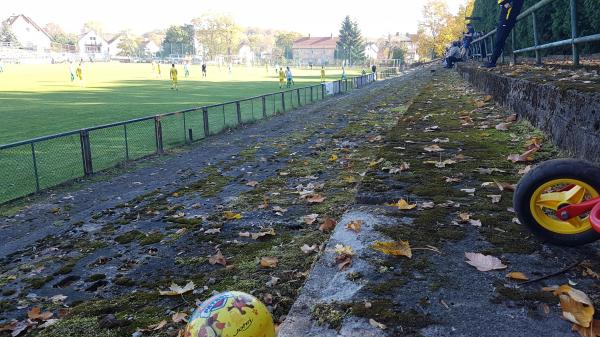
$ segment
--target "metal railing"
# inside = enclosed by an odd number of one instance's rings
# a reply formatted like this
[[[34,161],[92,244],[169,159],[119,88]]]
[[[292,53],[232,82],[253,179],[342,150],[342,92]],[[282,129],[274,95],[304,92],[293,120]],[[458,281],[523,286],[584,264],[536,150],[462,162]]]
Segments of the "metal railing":
[[[197,107],[159,115],[140,118],[41,137],[0,146],[0,203],[14,200],[69,181],[137,159],[154,154],[161,154],[166,150],[193,142],[235,127],[294,109],[323,99],[330,95],[340,94],[365,86],[375,80],[373,74],[370,74],[327,83],[291,89],[218,104]]]
[[[570,45],[572,48],[572,61],[574,66],[579,66],[580,62],[579,51],[579,45],[581,44],[600,41],[600,34],[596,34],[584,36],[578,36],[577,19],[577,7],[576,0],[541,0],[525,10],[517,17],[517,22],[532,15],[533,37],[534,45],[526,48],[515,49],[515,29],[513,28],[511,35],[511,39],[513,63],[517,63],[517,54],[531,52],[535,52],[536,63],[541,65],[542,59],[541,50]],[[570,1],[570,14],[571,38],[544,44],[540,44],[536,11],[555,1]],[[481,59],[491,54],[494,48],[494,39],[497,28],[474,40],[471,47],[472,55]],[[504,52],[502,57],[504,60]]]

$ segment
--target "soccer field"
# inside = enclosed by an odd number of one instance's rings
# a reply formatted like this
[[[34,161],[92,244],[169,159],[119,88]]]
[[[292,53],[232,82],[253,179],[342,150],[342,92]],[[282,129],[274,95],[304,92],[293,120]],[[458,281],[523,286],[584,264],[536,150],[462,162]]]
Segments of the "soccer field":
[[[240,99],[279,90],[278,77],[274,68],[256,67],[234,66],[230,74],[227,67],[209,66],[206,79],[202,78],[200,65],[190,65],[190,77],[185,79],[183,65],[177,65],[179,76],[179,91],[170,90],[169,65],[161,64],[162,77],[158,79],[150,64],[98,63],[85,63],[83,67],[84,82],[70,82],[69,64],[39,65],[5,65],[4,73],[0,73],[0,144],[4,144],[51,134],[194,107]],[[292,69],[297,87],[318,83],[320,79],[320,69]],[[326,69],[327,80],[338,80],[341,75],[341,69]],[[359,70],[348,70],[348,75],[358,74]]]

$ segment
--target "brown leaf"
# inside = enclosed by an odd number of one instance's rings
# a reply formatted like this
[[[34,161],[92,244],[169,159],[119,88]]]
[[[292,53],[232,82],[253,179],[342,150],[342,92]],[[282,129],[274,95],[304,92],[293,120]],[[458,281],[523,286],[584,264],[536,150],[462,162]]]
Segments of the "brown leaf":
[[[384,324],[378,322],[371,318],[370,320],[369,318],[369,324],[373,327],[383,330],[387,328],[388,327]]]
[[[356,220],[348,223],[346,226],[347,229],[350,230],[354,231],[356,233],[360,232],[361,228],[361,227],[364,222],[363,220]]]
[[[255,240],[267,236],[275,236],[276,234],[275,229],[271,228],[268,228],[270,229],[259,231],[261,232],[255,233],[251,233],[251,238]]]
[[[500,191],[515,191],[516,188],[516,184],[512,184],[504,182],[499,182],[495,180],[494,179],[495,184],[496,184]]]
[[[325,199],[326,198],[318,194],[311,194],[307,196],[306,195],[305,200],[309,203],[322,203]]]
[[[518,120],[518,116],[516,114],[512,114],[508,116],[505,120],[507,122],[514,122]]]
[[[310,254],[316,251],[317,251],[317,246],[318,245],[314,244],[311,246],[306,245],[308,244],[304,244],[300,249],[302,250],[304,254]]]
[[[41,309],[38,307],[34,307],[29,311],[27,313],[28,318],[32,320],[36,320],[45,321],[49,319],[53,316],[53,313],[48,311],[44,312],[41,312]]]
[[[177,312],[172,315],[172,320],[174,323],[187,322],[186,317],[187,319],[188,314],[183,312]]]
[[[278,263],[278,258],[276,257],[262,257],[260,261],[260,266],[264,268],[276,268]]]
[[[445,150],[438,145],[436,144],[432,144],[434,145],[424,147],[424,150],[428,152],[440,152]]]
[[[220,264],[224,266],[228,265],[227,264],[225,257],[222,254],[220,250],[217,250],[217,252],[215,255],[211,256],[210,256],[208,260],[211,265]]]
[[[586,328],[590,327],[594,314],[594,309],[593,304],[588,296],[580,290],[575,289],[568,285],[563,285],[554,291],[554,295],[559,297],[560,303],[564,318],[574,323]]]
[[[502,195],[487,195],[487,197],[491,198],[491,202],[492,204],[499,203],[501,201]]]
[[[533,147],[522,154],[520,155],[516,154],[512,154],[507,157],[508,160],[514,163],[522,162],[526,162],[533,161],[533,157],[532,155],[540,149],[540,145]]]
[[[400,256],[405,256],[411,259],[412,255],[412,251],[408,241],[404,241],[400,240],[402,241],[398,241],[384,242],[376,241],[371,247],[376,250],[377,250],[387,255]]]
[[[258,206],[259,209],[267,209],[269,206],[269,198],[266,196],[264,196],[263,199],[263,203]]]
[[[509,127],[509,124],[507,123],[500,123],[496,125],[495,128],[500,131],[507,131]]]
[[[524,273],[520,272],[511,272],[506,275],[506,278],[509,278],[514,280],[518,280],[525,281],[529,280],[529,279]]]
[[[468,259],[467,263],[475,267],[480,271],[489,271],[499,269],[504,269],[508,267],[503,264],[499,259],[493,256],[485,255],[478,253],[472,253],[466,252],[464,256]]]
[[[320,224],[319,230],[324,232],[328,232],[334,229],[337,223],[335,219],[330,218],[326,218],[321,225]]]
[[[336,255],[335,261],[338,268],[338,270],[342,271],[351,266],[352,264],[352,256],[346,255],[338,255],[337,257]]]
[[[483,101],[487,103],[488,102],[489,102],[494,98],[490,95],[486,95],[485,97],[484,95]]]

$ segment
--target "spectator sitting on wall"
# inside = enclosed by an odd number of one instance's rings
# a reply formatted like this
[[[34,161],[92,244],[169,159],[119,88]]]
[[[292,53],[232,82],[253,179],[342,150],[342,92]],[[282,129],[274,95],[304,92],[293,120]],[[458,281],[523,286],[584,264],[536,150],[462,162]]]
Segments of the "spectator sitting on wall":
[[[467,32],[463,33],[463,40],[461,52],[461,57],[469,56],[468,55],[469,49],[475,33],[474,26],[470,23],[468,23],[466,27],[467,28]]]
[[[445,68],[449,68],[447,69],[453,68],[455,62],[457,62],[461,61],[460,41],[454,41],[452,45],[447,52],[445,60],[446,62]]]

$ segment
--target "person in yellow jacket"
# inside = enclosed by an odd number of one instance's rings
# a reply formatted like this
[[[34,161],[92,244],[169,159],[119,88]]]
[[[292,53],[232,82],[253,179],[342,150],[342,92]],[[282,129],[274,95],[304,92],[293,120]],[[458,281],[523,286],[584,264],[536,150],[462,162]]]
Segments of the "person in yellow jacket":
[[[178,90],[178,73],[174,63],[173,65],[172,63],[172,67],[170,71],[170,79],[172,80],[172,84],[171,89],[174,90]]]
[[[325,81],[325,71],[324,66],[322,66],[320,72],[321,79],[321,83],[324,83]]]
[[[278,73],[279,79],[279,84],[281,90],[284,86],[285,80],[285,71],[284,73],[283,68],[280,68]]]

